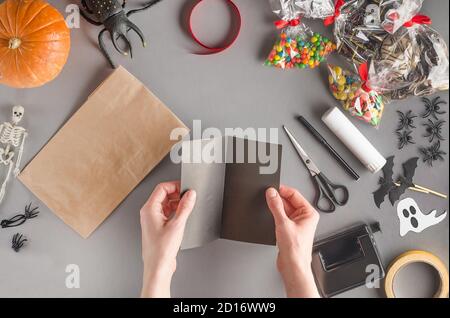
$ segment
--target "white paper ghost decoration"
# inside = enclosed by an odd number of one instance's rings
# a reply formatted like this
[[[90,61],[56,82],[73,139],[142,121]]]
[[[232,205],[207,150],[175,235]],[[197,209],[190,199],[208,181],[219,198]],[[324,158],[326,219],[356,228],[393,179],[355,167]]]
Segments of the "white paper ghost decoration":
[[[447,215],[447,210],[436,218],[436,210],[431,211],[429,214],[423,214],[414,199],[410,198],[405,198],[398,203],[397,208],[397,214],[400,221],[400,235],[403,237],[410,231],[417,233],[419,233],[429,227],[437,224],[444,220]]]

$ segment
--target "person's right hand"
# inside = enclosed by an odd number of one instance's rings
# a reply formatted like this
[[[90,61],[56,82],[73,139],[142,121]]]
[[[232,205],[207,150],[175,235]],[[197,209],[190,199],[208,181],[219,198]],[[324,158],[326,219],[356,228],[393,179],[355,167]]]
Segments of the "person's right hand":
[[[266,189],[266,201],[275,221],[277,245],[279,250],[277,265],[283,279],[288,297],[320,297],[314,279],[311,268],[312,250],[315,232],[319,219],[319,214],[303,196],[296,189],[281,185],[279,192],[273,188]]]
[[[185,226],[188,218],[194,207],[196,199],[196,192],[192,190],[187,191],[182,197],[180,194],[180,182],[178,181],[160,183],[156,186],[149,199],[141,209],[140,213],[141,217],[142,239],[142,255],[144,266],[143,285],[141,297],[170,297],[170,288],[171,280],[176,268],[176,257],[182,242]]]

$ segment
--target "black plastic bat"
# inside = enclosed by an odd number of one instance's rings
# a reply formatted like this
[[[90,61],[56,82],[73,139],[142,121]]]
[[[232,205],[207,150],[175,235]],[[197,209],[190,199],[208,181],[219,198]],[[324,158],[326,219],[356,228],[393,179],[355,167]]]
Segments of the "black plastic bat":
[[[393,180],[394,155],[386,159],[386,163],[382,169],[383,175],[379,182],[380,186],[374,193],[373,191],[374,200],[377,207],[380,208],[381,204],[384,200],[385,196],[392,190],[392,188],[396,187]]]
[[[414,186],[413,179],[415,172],[417,167],[418,157],[415,157],[408,160],[403,164],[404,176],[400,176],[398,180],[399,186],[395,186],[389,193],[389,199],[392,205],[393,205],[408,188]]]

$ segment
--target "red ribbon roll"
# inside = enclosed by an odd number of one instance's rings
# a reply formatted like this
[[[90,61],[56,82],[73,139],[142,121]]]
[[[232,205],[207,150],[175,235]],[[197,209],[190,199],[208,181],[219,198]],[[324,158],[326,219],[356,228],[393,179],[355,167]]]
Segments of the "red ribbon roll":
[[[208,51],[205,55],[214,54],[221,52],[227,49],[232,46],[238,37],[239,36],[242,22],[241,14],[236,4],[231,0],[225,0],[230,6],[233,10],[237,19],[237,23],[236,30],[232,35],[230,41],[221,46],[217,47],[212,47],[207,45],[200,40],[195,34],[192,27],[192,17],[193,13],[198,7],[202,2],[204,0],[198,0],[196,4],[194,5],[189,13],[188,22],[188,30],[190,35],[195,42]]]
[[[404,27],[410,27],[416,24],[425,24],[430,25],[432,22],[431,18],[427,17],[429,16],[421,15],[417,15],[412,18],[412,19],[408,21],[403,24]]]
[[[278,20],[274,22],[275,25],[277,29],[282,29],[288,26],[294,27],[300,24],[300,18],[296,18],[298,19],[286,20]]]
[[[364,91],[369,92],[372,90],[368,84],[367,82],[368,80],[368,67],[367,63],[363,63],[365,64],[361,64],[358,69],[359,75],[361,79],[362,83],[362,86],[361,86]]]
[[[335,3],[335,10],[334,15],[328,17],[324,19],[324,25],[327,26],[328,26],[334,23],[336,18],[341,14],[340,8],[344,5],[345,1],[343,0],[336,0]]]

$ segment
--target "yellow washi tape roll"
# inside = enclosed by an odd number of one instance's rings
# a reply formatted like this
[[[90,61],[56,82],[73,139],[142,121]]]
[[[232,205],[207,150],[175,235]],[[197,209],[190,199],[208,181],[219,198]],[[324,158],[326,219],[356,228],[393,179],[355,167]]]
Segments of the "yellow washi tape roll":
[[[393,289],[393,285],[396,274],[404,267],[410,264],[419,262],[428,264],[434,267],[437,271],[440,277],[440,286],[439,288],[433,297],[436,298],[447,298],[449,291],[449,275],[447,270],[443,262],[437,257],[429,252],[420,250],[412,250],[404,253],[397,257],[390,265],[387,274],[385,278],[385,290],[387,298],[394,298],[396,297]]]

